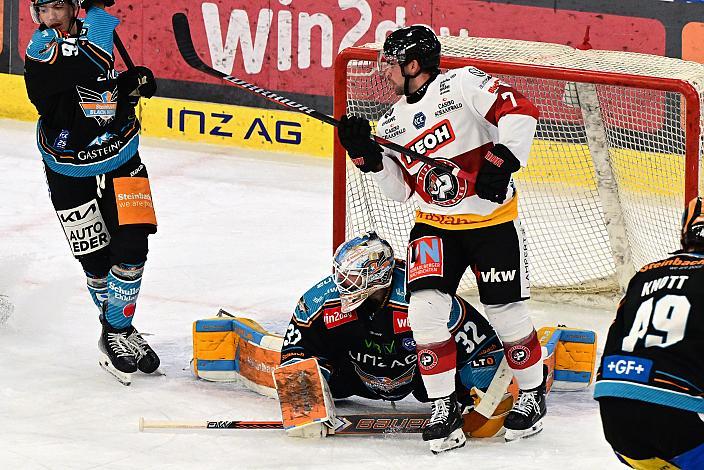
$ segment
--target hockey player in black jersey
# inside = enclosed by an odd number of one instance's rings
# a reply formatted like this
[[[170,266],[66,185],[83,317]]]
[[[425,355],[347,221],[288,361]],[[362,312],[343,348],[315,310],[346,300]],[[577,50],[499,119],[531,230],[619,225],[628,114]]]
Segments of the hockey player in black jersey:
[[[631,280],[625,295],[619,305],[614,323],[610,327],[593,395],[599,402],[605,437],[621,461],[633,469],[704,469],[704,216],[701,198],[694,198],[688,205],[683,216],[681,235],[681,250],[666,259],[645,265]]]
[[[130,374],[138,369],[148,374],[159,367],[159,358],[132,324],[148,249],[147,236],[156,232],[156,223],[147,171],[138,154],[140,124],[134,111],[140,97],[151,97],[157,89],[151,70],[139,66],[118,74],[114,68],[113,35],[119,20],[105,11],[105,7],[114,5],[114,0],[31,0],[31,15],[39,26],[27,46],[25,64],[25,81],[28,95],[40,115],[37,127],[37,144],[42,157],[51,200],[72,251],[85,270],[88,290],[100,313],[102,332],[99,340],[100,364],[126,385],[130,383]],[[86,11],[85,18],[78,18],[82,8]]]
[[[430,401],[420,373],[422,369],[436,366],[448,367],[444,359],[430,350],[417,350],[408,319],[408,304],[405,291],[406,277],[405,263],[394,259],[391,246],[372,232],[349,240],[338,248],[334,257],[334,274],[324,279],[305,293],[298,302],[286,333],[281,354],[282,366],[316,357],[334,399],[356,396],[372,399],[399,400],[411,394],[420,401]],[[464,445],[463,422],[459,403],[471,404],[470,391],[473,386],[481,392],[487,389],[500,368],[510,377],[501,342],[487,320],[474,308],[458,296],[453,296],[448,328],[456,345],[457,372],[454,377],[455,391],[445,400],[436,400],[433,404],[431,419],[423,434],[423,439],[430,442],[430,449],[436,453]],[[502,399],[505,387],[501,391]]]

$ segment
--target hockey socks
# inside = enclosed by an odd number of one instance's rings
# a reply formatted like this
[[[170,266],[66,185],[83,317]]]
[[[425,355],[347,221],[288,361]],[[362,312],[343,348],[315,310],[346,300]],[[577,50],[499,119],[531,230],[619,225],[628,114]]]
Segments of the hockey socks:
[[[451,338],[440,343],[422,344],[417,344],[417,354],[419,369],[429,398],[444,397],[450,395],[455,389],[456,359],[456,342]]]
[[[107,308],[105,312],[105,317],[108,323],[113,327],[119,329],[124,329],[131,326],[136,307],[136,302],[140,289],[144,264],[136,265],[121,264],[112,267],[107,277],[107,291],[108,295]]]
[[[86,271],[85,270],[88,291],[94,303],[98,308],[99,312],[103,313],[103,305],[108,299],[107,277],[98,277]]]

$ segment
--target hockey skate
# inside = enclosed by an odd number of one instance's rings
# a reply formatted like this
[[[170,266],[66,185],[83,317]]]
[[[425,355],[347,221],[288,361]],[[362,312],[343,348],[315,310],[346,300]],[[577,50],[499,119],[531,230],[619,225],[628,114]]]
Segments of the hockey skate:
[[[518,399],[504,421],[504,426],[506,430],[505,437],[505,442],[510,442],[522,438],[534,435],[542,431],[543,426],[542,419],[546,414],[545,389],[545,381],[538,387],[533,389],[519,390],[519,394]]]
[[[127,333],[127,340],[137,359],[137,366],[140,371],[147,374],[155,373],[160,365],[160,359],[156,353],[138,331],[134,327],[130,326]]]
[[[437,399],[432,402],[432,412],[430,420],[428,424],[423,431],[423,440],[429,442],[430,450],[435,454],[464,446],[466,442],[466,437],[463,430],[463,420],[455,391],[451,395]]]
[[[137,358],[127,338],[130,329],[117,329],[108,324],[106,320],[101,317],[102,330],[98,345],[100,355],[99,364],[103,369],[114,377],[122,384],[128,386],[131,384],[131,374],[137,370]]]

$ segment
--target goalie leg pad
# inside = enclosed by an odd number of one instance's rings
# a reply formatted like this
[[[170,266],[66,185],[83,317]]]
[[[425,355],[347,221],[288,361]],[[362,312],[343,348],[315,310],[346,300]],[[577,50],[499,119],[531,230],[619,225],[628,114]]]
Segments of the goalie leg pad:
[[[545,348],[547,355],[551,360],[549,366],[553,378],[552,385],[559,390],[577,390],[587,388],[594,379],[594,374],[597,349],[597,337],[594,331],[579,329],[573,329],[560,326],[561,327],[544,327],[539,329],[538,334],[541,345]]]
[[[280,354],[283,338],[268,332],[255,321],[247,318],[234,316],[221,309],[217,318],[198,320],[193,323],[193,371],[196,376],[204,380],[225,382],[238,381],[244,384],[247,388],[271,398],[277,398],[272,372],[280,364]]]
[[[283,426],[289,436],[298,437],[317,437],[324,436],[322,425],[334,420],[335,414],[333,401],[326,381],[316,359],[311,358],[284,365],[276,368],[273,373],[281,409]],[[309,426],[312,430],[306,430]]]

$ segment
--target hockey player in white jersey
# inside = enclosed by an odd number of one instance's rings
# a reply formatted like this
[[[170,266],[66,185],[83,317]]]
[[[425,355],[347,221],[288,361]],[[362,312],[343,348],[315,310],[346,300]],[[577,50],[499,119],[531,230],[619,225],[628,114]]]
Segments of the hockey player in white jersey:
[[[466,269],[470,268],[476,275],[480,298],[489,319],[503,342],[507,359],[520,387],[519,398],[505,421],[507,441],[539,433],[546,410],[541,348],[525,302],[529,297],[529,280],[525,238],[518,216],[518,196],[511,175],[526,165],[537,123],[538,109],[508,84],[471,66],[440,73],[440,43],[430,28],[416,25],[397,30],[389,35],[379,56],[379,72],[401,97],[378,121],[376,135],[470,173],[477,181],[465,181],[445,170],[422,163],[381,147],[371,139],[371,126],[367,120],[356,116],[342,116],[337,135],[356,166],[363,172],[371,172],[375,182],[389,198],[403,202],[415,195],[419,207],[408,245],[407,290],[410,294],[409,319],[417,345],[419,368],[435,414],[443,414],[443,418],[424,432],[424,440],[444,440],[462,424],[452,391],[456,367],[456,346],[446,326],[452,298]]]

